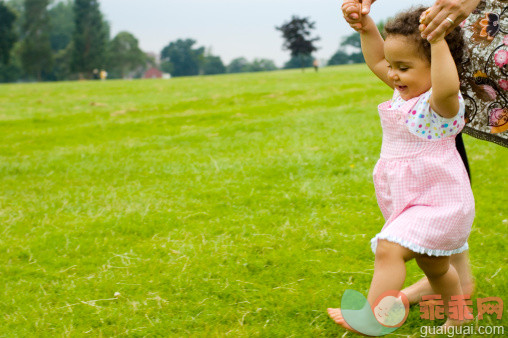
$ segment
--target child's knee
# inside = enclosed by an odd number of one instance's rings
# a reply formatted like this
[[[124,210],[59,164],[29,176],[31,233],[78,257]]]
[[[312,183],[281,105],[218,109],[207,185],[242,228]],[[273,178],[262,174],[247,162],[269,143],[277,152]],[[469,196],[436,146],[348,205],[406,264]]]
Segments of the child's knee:
[[[416,258],[417,263],[423,271],[427,277],[437,277],[441,276],[445,274],[452,268],[449,257],[438,257],[426,256],[422,256]]]
[[[376,261],[380,261],[398,259],[408,260],[408,254],[409,250],[403,247],[396,243],[391,242],[386,240],[378,240],[378,242],[375,255]]]

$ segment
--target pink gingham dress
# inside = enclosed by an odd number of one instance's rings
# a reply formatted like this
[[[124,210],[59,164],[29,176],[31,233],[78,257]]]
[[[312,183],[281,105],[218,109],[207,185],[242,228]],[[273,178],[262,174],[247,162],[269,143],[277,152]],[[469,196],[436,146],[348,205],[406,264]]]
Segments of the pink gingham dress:
[[[455,144],[455,135],[464,127],[464,102],[459,93],[460,110],[456,117],[449,119],[441,117],[430,108],[430,91],[405,102],[396,90],[393,99],[378,105],[383,132],[381,155],[374,169],[374,182],[378,204],[386,221],[381,231],[371,241],[372,250],[375,254],[378,240],[382,239],[397,243],[415,252],[435,256],[446,256],[464,251],[468,248],[467,240],[474,218],[474,200],[468,176]]]

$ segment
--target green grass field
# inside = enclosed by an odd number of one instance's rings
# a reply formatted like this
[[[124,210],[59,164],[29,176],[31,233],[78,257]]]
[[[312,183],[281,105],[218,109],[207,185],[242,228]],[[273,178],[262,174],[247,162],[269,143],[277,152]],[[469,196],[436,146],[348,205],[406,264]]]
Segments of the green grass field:
[[[363,66],[326,67],[318,73],[295,71],[153,80],[0,85],[0,96],[0,238],[0,336],[17,337],[40,336],[189,336],[338,337],[345,333],[326,316],[326,307],[339,307],[342,294],[347,288],[367,293],[375,259],[368,243],[384,224],[376,202],[371,174],[380,150],[381,132],[376,105],[390,98],[392,93]],[[508,276],[506,248],[508,220],[507,203],[508,149],[464,136],[472,168],[477,214],[470,240],[472,265],[478,288],[474,297],[506,296]],[[405,325],[394,333],[418,338],[420,326],[438,324],[419,319],[419,308],[414,306]],[[408,264],[408,284],[423,276],[414,262]],[[506,307],[502,322],[490,316],[476,325],[506,325],[508,318]]]

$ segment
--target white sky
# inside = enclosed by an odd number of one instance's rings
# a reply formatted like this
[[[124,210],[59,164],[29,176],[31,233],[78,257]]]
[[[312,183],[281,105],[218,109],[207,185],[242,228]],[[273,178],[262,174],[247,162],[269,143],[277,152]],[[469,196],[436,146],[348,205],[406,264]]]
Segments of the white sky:
[[[112,37],[121,31],[129,31],[139,40],[141,49],[146,52],[159,53],[169,42],[179,39],[191,38],[197,41],[196,46],[204,46],[212,49],[212,53],[221,57],[224,63],[228,64],[234,58],[244,56],[251,62],[254,58],[266,58],[274,60],[279,67],[289,59],[289,52],[281,50],[283,41],[280,34],[274,27],[279,26],[290,19],[292,15],[307,17],[316,22],[315,34],[322,38],[316,43],[320,48],[314,55],[320,59],[328,59],[337,51],[341,38],[353,32],[345,22],[340,11],[341,0],[100,0],[101,10],[111,25]],[[376,22],[391,16],[398,11],[417,4],[432,5],[433,0],[378,0],[373,6],[371,14]]]

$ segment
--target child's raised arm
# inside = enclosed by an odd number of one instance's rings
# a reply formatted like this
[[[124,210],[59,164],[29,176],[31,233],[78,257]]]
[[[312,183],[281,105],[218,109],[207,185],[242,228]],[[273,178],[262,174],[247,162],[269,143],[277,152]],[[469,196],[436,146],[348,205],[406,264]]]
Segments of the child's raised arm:
[[[460,87],[460,82],[456,66],[447,43],[444,39],[444,36],[438,41],[431,43],[431,72],[432,92],[430,100],[431,108],[441,116],[447,118],[451,118],[457,115],[459,108],[459,102],[458,95]]]
[[[366,63],[375,75],[393,89],[393,81],[390,80],[388,76],[388,69],[389,63],[386,61],[384,53],[384,41],[374,21],[367,14],[361,17],[362,29],[360,33],[361,39],[361,47]]]

